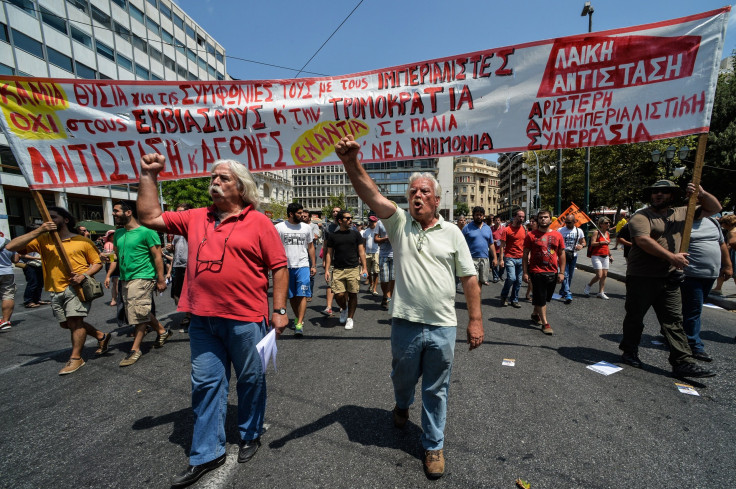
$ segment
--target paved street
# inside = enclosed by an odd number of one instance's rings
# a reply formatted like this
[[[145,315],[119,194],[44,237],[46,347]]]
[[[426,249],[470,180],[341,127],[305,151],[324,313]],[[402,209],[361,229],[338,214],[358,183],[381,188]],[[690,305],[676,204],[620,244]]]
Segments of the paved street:
[[[393,397],[390,379],[389,319],[377,299],[361,291],[355,329],[346,332],[336,318],[326,318],[318,312],[324,308],[324,281],[317,276],[316,298],[309,304],[304,338],[298,340],[289,330],[279,342],[278,372],[269,369],[268,429],[259,452],[248,464],[238,464],[234,389],[231,393],[227,430],[229,459],[224,467],[203,477],[196,488],[416,487],[512,488],[517,477],[529,481],[532,488],[695,488],[732,487],[736,472],[733,456],[736,446],[736,315],[722,309],[706,308],[702,335],[718,376],[693,384],[701,396],[681,394],[676,387],[653,313],[647,317],[641,350],[644,369],[628,368],[606,377],[585,367],[602,360],[617,364],[625,288],[623,282],[608,280],[609,301],[579,295],[591,274],[578,269],[574,282],[573,304],[551,303],[548,314],[556,335],[547,337],[530,324],[531,303],[519,309],[497,307],[501,283],[483,288],[485,345],[468,353],[463,326],[458,331],[446,434],[447,475],[436,483],[426,479],[421,468],[419,399],[410,411],[410,422],[404,432],[392,428]],[[0,334],[0,487],[29,488],[168,487],[170,478],[186,467],[192,424],[189,394],[188,337],[178,333],[160,350],[150,348],[155,335],[146,336],[143,359],[129,368],[117,367],[133,340],[117,329],[108,355],[94,359],[95,341],[88,341],[84,354],[88,363],[76,373],[62,377],[56,375],[69,356],[69,334],[57,326],[48,307],[30,310],[17,306],[12,330]],[[115,328],[108,297],[96,301],[89,321],[108,332]],[[160,319],[178,329],[179,318],[167,293],[157,302]],[[464,296],[458,293],[457,309],[460,325],[468,324]],[[515,366],[502,366],[503,359],[515,359]],[[17,273],[21,298],[23,276]]]

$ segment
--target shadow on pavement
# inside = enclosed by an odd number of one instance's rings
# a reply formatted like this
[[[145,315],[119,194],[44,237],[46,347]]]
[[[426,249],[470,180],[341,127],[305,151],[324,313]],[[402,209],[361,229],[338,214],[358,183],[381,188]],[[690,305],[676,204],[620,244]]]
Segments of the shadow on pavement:
[[[622,363],[620,354],[613,352],[583,347],[561,347],[556,350],[563,357],[573,361],[590,365],[603,361],[621,366],[627,369],[634,369]],[[645,363],[641,370],[659,375],[671,376],[671,371],[650,365]]]
[[[421,434],[421,429],[410,420],[402,431],[393,426],[392,412],[384,409],[347,405],[339,408],[335,411],[307,425],[300,427],[283,437],[269,443],[269,448],[278,449],[283,447],[289,442],[313,434],[335,423],[339,423],[345,431],[350,442],[357,443],[366,446],[373,446],[398,449],[418,459],[422,457],[421,445],[419,441]]]

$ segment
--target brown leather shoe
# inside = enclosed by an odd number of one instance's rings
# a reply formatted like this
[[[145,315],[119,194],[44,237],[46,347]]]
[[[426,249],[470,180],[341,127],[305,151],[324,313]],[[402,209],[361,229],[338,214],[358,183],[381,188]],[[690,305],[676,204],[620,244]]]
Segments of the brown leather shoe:
[[[426,450],[425,453],[424,467],[426,475],[431,479],[438,479],[444,475],[445,465],[443,450],[439,449],[440,450]]]
[[[393,419],[395,427],[402,429],[404,428],[409,418],[409,409],[399,409],[396,405],[393,410]]]

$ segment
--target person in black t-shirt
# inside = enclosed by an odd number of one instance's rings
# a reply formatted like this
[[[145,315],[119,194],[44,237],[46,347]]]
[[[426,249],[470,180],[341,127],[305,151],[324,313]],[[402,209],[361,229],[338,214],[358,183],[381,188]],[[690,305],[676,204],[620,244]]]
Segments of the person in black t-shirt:
[[[327,236],[325,258],[325,279],[334,292],[336,301],[341,308],[340,322],[345,325],[345,329],[352,329],[355,310],[357,306],[357,297],[361,276],[367,276],[367,271],[364,241],[359,232],[351,228],[352,217],[348,211],[340,211],[337,215],[338,230],[331,233]],[[334,268],[331,274],[330,268],[331,264]]]

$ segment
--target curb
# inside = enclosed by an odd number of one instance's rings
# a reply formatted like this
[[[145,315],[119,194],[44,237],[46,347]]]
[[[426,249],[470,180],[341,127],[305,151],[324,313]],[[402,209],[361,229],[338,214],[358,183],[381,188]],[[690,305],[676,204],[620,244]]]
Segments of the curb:
[[[709,295],[707,300],[711,303],[731,312],[736,312],[736,300],[722,297]],[[623,274],[609,270],[607,277],[626,283],[626,276]],[[592,273],[596,273],[591,265],[579,264],[576,264],[576,269]]]

